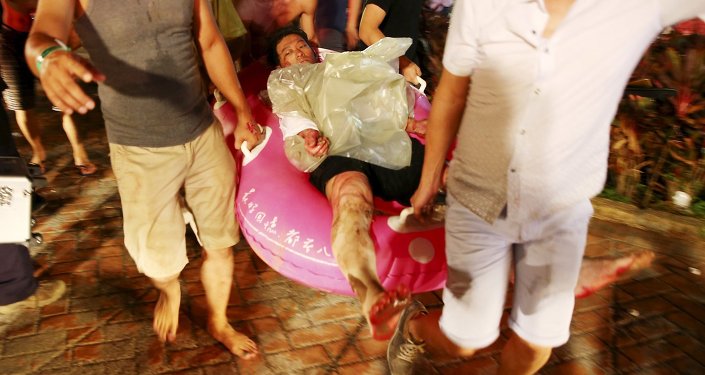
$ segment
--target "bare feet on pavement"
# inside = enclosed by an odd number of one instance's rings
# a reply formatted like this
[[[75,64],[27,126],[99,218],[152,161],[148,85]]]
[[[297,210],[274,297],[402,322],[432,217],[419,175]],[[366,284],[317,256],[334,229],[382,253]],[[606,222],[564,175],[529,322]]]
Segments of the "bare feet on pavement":
[[[655,256],[654,252],[650,251],[640,251],[625,256],[614,258],[587,258],[583,261],[579,276],[578,283],[575,289],[575,294],[576,298],[582,298],[590,295],[628,273],[634,272],[646,268],[650,266]]]
[[[223,324],[209,323],[208,326],[208,331],[216,340],[220,342],[235,355],[246,360],[254,358],[258,353],[258,349],[255,342],[245,335],[237,331],[228,323]]]
[[[180,285],[178,281],[169,285],[166,290],[160,291],[160,295],[154,311],[154,317],[153,328],[161,342],[171,342],[175,341],[178,326],[179,310],[181,296],[180,289]]]

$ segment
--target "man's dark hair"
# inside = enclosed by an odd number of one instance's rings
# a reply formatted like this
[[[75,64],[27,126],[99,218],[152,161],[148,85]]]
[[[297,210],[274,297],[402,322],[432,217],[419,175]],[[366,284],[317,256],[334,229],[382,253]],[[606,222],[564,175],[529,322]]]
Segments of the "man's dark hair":
[[[317,61],[318,59],[318,54],[316,49],[310,42],[306,33],[298,27],[294,25],[289,25],[276,30],[269,38],[267,59],[269,64],[273,67],[278,67],[280,63],[279,57],[277,51],[277,45],[282,39],[290,35],[297,35],[301,37],[313,51]]]

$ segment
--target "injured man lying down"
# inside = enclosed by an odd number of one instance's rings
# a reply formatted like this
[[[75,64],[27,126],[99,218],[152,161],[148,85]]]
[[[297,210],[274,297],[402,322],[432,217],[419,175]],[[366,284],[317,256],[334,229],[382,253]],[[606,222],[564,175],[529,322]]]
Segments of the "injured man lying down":
[[[384,290],[377,274],[374,244],[370,235],[370,227],[374,210],[373,197],[408,205],[419,183],[425,148],[417,139],[425,134],[426,120],[415,120],[414,108],[422,103],[428,104],[426,97],[407,83],[393,65],[411,43],[409,38],[385,38],[362,51],[326,54],[324,60],[310,44],[304,32],[294,27],[286,27],[276,31],[270,39],[268,62],[277,69],[270,74],[267,86],[273,112],[279,117],[287,158],[299,170],[310,173],[310,181],[330,202],[333,215],[331,234],[332,251],[339,266],[357,297],[374,338],[380,340],[390,339],[402,312],[411,301],[410,289],[402,284],[391,290]],[[643,252],[617,258],[584,260],[576,295],[585,296],[617,279],[621,274],[649,266],[654,256],[652,252]]]

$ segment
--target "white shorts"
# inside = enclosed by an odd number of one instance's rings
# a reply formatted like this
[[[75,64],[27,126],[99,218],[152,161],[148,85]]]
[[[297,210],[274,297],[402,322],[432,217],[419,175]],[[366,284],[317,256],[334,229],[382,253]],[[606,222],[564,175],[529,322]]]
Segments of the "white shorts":
[[[443,293],[444,307],[439,326],[449,339],[463,348],[478,349],[488,346],[496,340],[500,332],[500,322],[505,305],[505,297],[513,261],[515,268],[515,277],[511,315],[509,321],[509,326],[516,334],[529,343],[544,347],[557,347],[568,341],[575,299],[574,293],[585,247],[588,226],[593,210],[589,200],[551,215],[541,220],[523,223],[506,219],[497,219],[493,225],[486,222],[453,199],[449,193],[446,221],[446,251],[448,262],[448,279]]]
[[[126,247],[140,272],[151,278],[165,278],[178,274],[188,262],[185,238],[185,224],[182,209],[181,188],[185,193],[185,203],[193,214],[199,238],[205,248],[211,250],[230,247],[239,241],[239,229],[236,222],[234,206],[235,194],[235,162],[226,144],[221,124],[217,121],[196,138],[183,145],[153,148],[128,146],[110,144],[111,164],[117,181],[123,212],[123,223]]]

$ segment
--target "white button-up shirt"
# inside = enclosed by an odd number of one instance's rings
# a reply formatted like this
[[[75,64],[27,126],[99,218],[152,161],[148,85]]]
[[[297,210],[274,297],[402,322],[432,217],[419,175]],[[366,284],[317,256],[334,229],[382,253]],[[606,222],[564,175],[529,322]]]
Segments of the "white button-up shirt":
[[[705,0],[576,0],[568,13],[549,38],[544,38],[542,34],[549,17],[543,0],[458,0],[454,5],[443,61],[445,69],[456,76],[471,76],[471,87],[458,136],[458,143],[452,160],[448,187],[454,198],[487,221],[493,222],[506,206],[508,215],[516,220],[536,219],[595,196],[603,187],[606,176],[609,145],[609,128],[629,77],[645,50],[665,26],[705,13]]]

